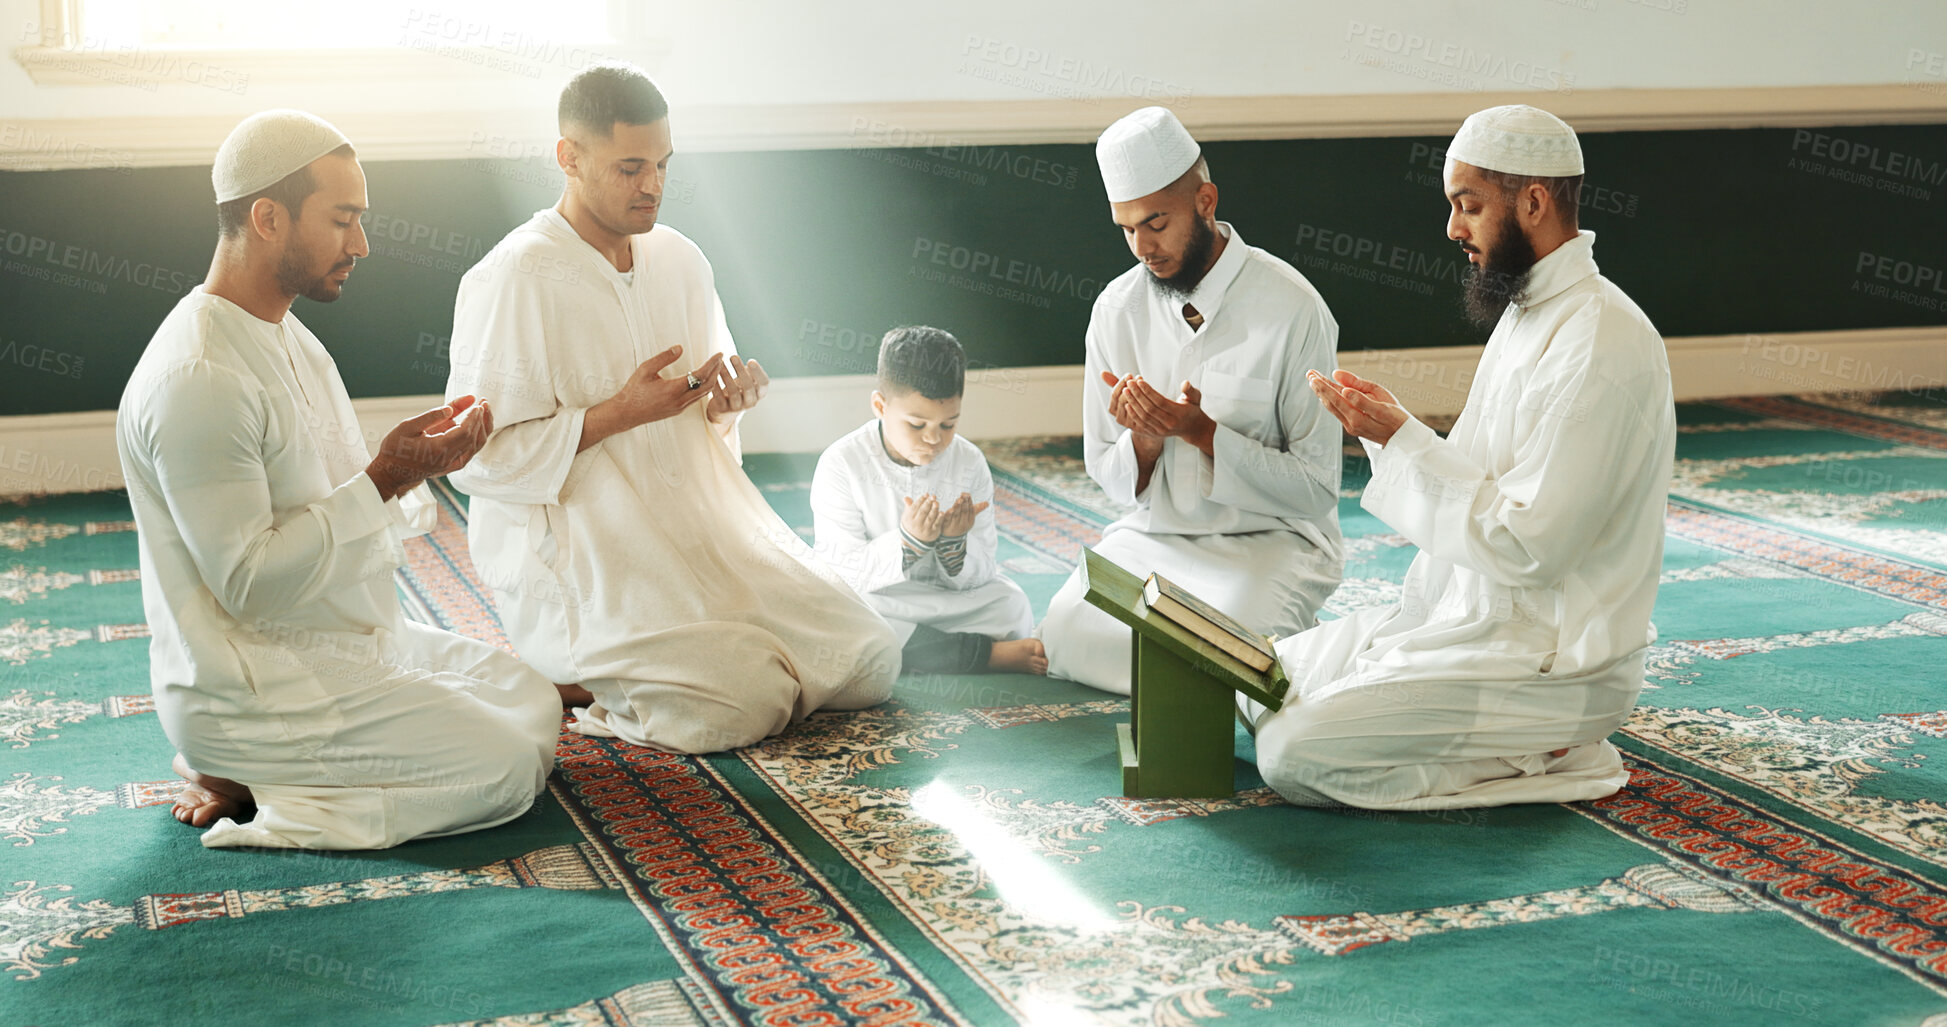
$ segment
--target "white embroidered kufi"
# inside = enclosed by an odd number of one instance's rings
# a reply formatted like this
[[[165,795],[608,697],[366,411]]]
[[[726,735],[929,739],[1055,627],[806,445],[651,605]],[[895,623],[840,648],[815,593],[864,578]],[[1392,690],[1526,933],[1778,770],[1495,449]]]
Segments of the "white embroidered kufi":
[[[1518,176],[1539,177],[1566,177],[1585,173],[1582,155],[1575,132],[1560,118],[1529,105],[1507,105],[1481,110],[1466,119],[1447,150],[1447,158],[1484,169]]]
[[[1108,198],[1113,203],[1136,199],[1164,189],[1191,168],[1200,154],[1199,145],[1172,112],[1160,106],[1151,106],[1137,110],[1113,123],[1098,139],[1096,153]]]
[[[282,109],[262,112],[245,119],[229,135],[216,153],[212,174],[217,204],[249,196],[270,186],[341,146],[349,145],[349,140],[329,122],[302,111]]]

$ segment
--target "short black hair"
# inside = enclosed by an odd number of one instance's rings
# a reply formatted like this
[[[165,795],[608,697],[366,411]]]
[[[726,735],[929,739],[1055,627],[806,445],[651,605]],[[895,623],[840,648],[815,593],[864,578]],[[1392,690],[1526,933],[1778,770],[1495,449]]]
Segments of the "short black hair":
[[[647,125],[666,117],[669,109],[666,99],[652,80],[639,67],[623,62],[605,62],[593,65],[576,74],[563,89],[558,104],[558,125],[562,136],[570,135],[570,126],[577,126],[605,138],[611,137],[614,124]]]
[[[878,356],[879,391],[886,396],[915,392],[928,399],[945,400],[961,396],[964,390],[965,358],[962,346],[951,333],[935,327],[914,325],[895,327],[883,337]]]
[[[1531,185],[1539,184],[1546,188],[1558,210],[1560,218],[1567,227],[1579,228],[1579,208],[1584,176],[1578,175],[1555,177],[1518,175],[1482,168],[1482,175],[1497,186],[1505,197],[1511,198]]]
[[[305,200],[317,190],[316,178],[311,171],[311,165],[307,164],[264,189],[250,195],[219,203],[216,207],[220,238],[229,238],[239,233],[249,224],[251,207],[259,198],[268,198],[287,208],[293,221],[299,218]],[[326,156],[342,156],[355,157],[355,149],[348,143],[331,150]]]

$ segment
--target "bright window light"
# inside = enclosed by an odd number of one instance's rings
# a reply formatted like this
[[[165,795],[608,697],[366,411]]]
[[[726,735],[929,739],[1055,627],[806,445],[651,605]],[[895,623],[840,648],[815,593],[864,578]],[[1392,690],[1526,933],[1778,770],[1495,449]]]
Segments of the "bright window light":
[[[613,41],[609,0],[453,0],[444,4],[434,0],[340,0],[327,6],[258,0],[85,0],[80,9],[81,35],[106,44],[163,48],[292,50],[299,49],[473,46],[510,52],[562,42],[593,43]]]

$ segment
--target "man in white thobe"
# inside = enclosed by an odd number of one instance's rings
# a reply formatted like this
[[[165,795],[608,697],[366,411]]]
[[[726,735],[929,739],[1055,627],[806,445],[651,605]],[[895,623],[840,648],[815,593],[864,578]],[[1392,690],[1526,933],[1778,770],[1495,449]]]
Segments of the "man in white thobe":
[[[118,446],[136,521],[156,708],[188,786],[175,805],[177,818],[206,830],[203,845],[362,849],[490,827],[528,810],[552,767],[562,702],[547,680],[491,645],[404,620],[393,574],[403,563],[402,540],[431,528],[436,510],[420,481],[464,463],[485,440],[491,413],[465,399],[394,427],[372,460],[334,362],[289,308],[296,295],[330,303],[367,249],[358,218],[367,205],[364,178],[348,142],[328,123],[297,111],[272,111],[243,121],[218,151],[214,173],[221,235],[208,280],[181,299],[151,340],[125,389],[117,419]]]
[[[1361,505],[1420,548],[1404,580],[1402,602],[1320,626],[1277,647],[1293,686],[1280,712],[1241,703],[1256,732],[1260,768],[1267,783],[1292,802],[1414,809],[1586,800],[1611,795],[1628,781],[1617,750],[1605,739],[1625,721],[1642,685],[1662,552],[1663,518],[1676,438],[1672,392],[1663,341],[1639,307],[1597,271],[1593,233],[1576,228],[1583,159],[1572,129],[1548,113],[1516,104],[1470,116],[1448,150],[1444,179],[1451,210],[1447,233],[1468,254],[1467,308],[1477,323],[1494,325],[1461,416],[1445,440],[1403,410],[1388,390],[1344,372],[1312,383],[1322,402],[1366,446],[1374,470]]]
[[[1275,255],[1247,245],[1232,225],[1214,220],[1218,194],[1196,142],[1169,111],[1151,106],[1121,119],[1101,136],[1097,149],[1113,217],[1140,263],[1111,282],[1096,299],[1087,334],[1083,412],[1085,464],[1111,501],[1135,509],[1109,526],[1095,551],[1138,576],[1157,572],[1257,631],[1281,637],[1308,628],[1342,576],[1342,548],[1336,508],[1342,458],[1339,425],[1321,409],[1305,384],[1307,372],[1333,370],[1338,328],[1321,296],[1301,274]],[[1040,629],[1052,674],[1120,694],[1129,693],[1130,630],[1085,601],[1079,569],[1055,596]]]
[[[899,670],[898,646],[889,627],[778,519],[740,468],[736,420],[763,395],[767,380],[758,364],[736,357],[708,261],[689,239],[655,219],[672,149],[666,103],[652,82],[632,65],[599,65],[577,75],[562,92],[557,157],[568,179],[562,200],[511,232],[464,277],[456,302],[449,394],[476,393],[492,403],[500,424],[476,460],[451,480],[471,496],[469,546],[518,653],[558,683],[579,683],[592,701],[578,712],[577,730],[667,750],[705,753],[754,744],[817,709],[857,709],[884,701]]]

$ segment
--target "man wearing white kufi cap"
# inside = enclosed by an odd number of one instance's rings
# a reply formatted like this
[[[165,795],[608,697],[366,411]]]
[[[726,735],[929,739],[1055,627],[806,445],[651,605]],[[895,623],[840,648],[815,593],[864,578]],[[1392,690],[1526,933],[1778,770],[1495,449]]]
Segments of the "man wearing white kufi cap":
[[[1245,243],[1234,227],[1215,219],[1218,192],[1197,142],[1168,109],[1149,106],[1112,124],[1096,144],[1113,219],[1140,263],[1111,282],[1096,299],[1087,334],[1083,406],[1086,467],[1112,501],[1134,509],[1109,527],[1095,550],[1136,574],[1159,573],[1259,631],[1282,636],[1306,629],[1341,578],[1342,552],[1336,509],[1341,459],[1340,429],[1305,387],[1306,373],[1334,370],[1338,328],[1324,301],[1306,279],[1282,259]],[[1051,673],[1120,694],[1129,693],[1130,631],[1085,601],[1079,571],[1054,598],[1041,628]]]
[[[1344,372],[1311,382],[1322,403],[1368,450],[1374,471],[1361,505],[1418,547],[1397,605],[1358,613],[1287,640],[1277,648],[1294,686],[1280,712],[1241,703],[1255,731],[1265,781],[1291,801],[1409,809],[1588,800],[1608,796],[1627,783],[1627,771],[1607,737],[1625,721],[1641,687],[1661,560],[1663,519],[1675,438],[1672,392],[1662,339],[1641,310],[1596,269],[1593,232],[1578,231],[1577,204],[1584,164],[1574,132],[1558,118],[1532,107],[1508,105],[1467,118],[1448,151],[1443,184],[1451,209],[1446,229],[1471,261],[1465,305],[1477,323],[1494,325],[1461,416],[1445,440],[1407,413],[1385,387]]]
[[[486,441],[492,414],[469,397],[398,424],[371,457],[333,360],[290,309],[295,297],[334,302],[367,246],[359,219],[367,205],[364,176],[348,141],[328,122],[298,111],[269,111],[244,120],[220,146],[213,170],[219,237],[208,279],[181,300],[153,336],[126,387],[117,418],[118,446],[138,531],[155,707],[187,784],[174,815],[204,831],[202,844],[338,849],[387,847],[412,838],[474,830],[510,820],[529,808],[551,769],[562,700],[548,680],[491,645],[404,620],[392,573],[403,563],[403,540],[432,527],[437,509],[420,482],[461,466]]]

